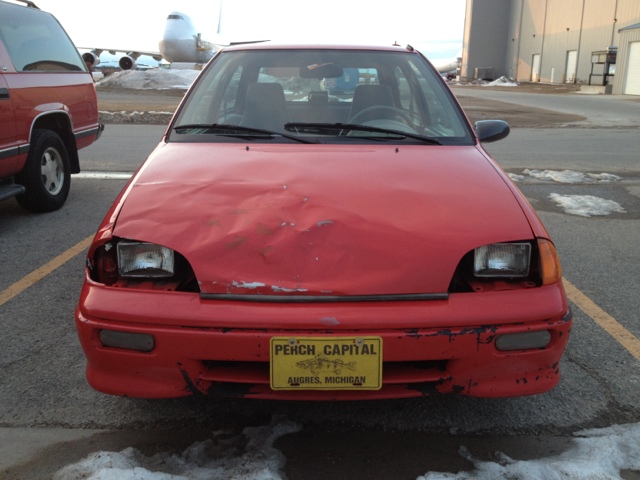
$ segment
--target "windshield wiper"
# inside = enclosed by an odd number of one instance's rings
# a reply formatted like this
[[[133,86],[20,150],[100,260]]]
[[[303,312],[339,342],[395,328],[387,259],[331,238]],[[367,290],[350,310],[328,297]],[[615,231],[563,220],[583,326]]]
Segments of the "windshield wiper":
[[[193,132],[188,132],[194,134],[209,133],[230,136],[237,136],[259,138],[274,138],[274,136],[278,136],[292,140],[301,143],[316,143],[293,135],[284,133],[244,126],[225,124],[186,124],[178,125],[172,129],[179,133],[182,130],[196,130]],[[257,133],[260,137],[255,137]]]
[[[389,129],[371,126],[355,124],[331,123],[308,123],[294,122],[285,124],[285,129],[289,131],[294,131],[302,133],[310,133],[321,134],[324,132],[333,131],[338,133],[346,130],[390,134],[395,136],[400,139],[409,138],[417,140],[432,145],[441,145],[441,142],[433,138],[424,136],[416,133],[406,132],[401,130]],[[367,138],[365,137],[357,137],[360,138]],[[376,137],[378,140],[380,137]]]

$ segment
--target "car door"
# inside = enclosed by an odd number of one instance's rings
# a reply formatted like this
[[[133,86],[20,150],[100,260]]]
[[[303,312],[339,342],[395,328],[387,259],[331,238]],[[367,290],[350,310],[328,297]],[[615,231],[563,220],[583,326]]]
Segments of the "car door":
[[[17,158],[17,148],[15,144],[16,139],[14,115],[11,97],[9,89],[3,73],[0,71],[0,179],[15,173],[15,166]],[[4,67],[0,63],[0,70]]]

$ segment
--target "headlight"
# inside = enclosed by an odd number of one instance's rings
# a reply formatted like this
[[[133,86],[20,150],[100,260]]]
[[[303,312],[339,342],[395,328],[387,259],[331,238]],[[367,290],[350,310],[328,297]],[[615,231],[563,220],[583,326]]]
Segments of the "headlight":
[[[166,247],[149,243],[132,242],[122,241],[117,244],[118,271],[121,277],[131,277],[162,278],[174,276],[174,251]]]
[[[525,277],[529,274],[531,251],[531,245],[528,243],[500,243],[483,246],[475,249],[474,256],[474,275],[477,277]]]

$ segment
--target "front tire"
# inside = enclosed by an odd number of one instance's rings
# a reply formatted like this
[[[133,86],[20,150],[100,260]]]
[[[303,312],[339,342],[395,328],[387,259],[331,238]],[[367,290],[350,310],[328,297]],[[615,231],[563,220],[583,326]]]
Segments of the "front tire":
[[[34,130],[27,160],[23,169],[16,177],[16,183],[23,185],[26,189],[25,193],[15,198],[23,208],[35,212],[49,212],[57,210],[64,205],[70,190],[70,166],[68,152],[62,140],[55,132],[48,130]]]

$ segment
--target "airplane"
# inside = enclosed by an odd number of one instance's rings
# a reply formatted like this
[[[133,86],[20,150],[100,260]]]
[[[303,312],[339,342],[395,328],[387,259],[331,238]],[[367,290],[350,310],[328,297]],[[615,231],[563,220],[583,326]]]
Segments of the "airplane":
[[[257,43],[265,40],[257,40],[229,43],[205,41],[195,27],[190,17],[183,13],[175,11],[168,15],[163,36],[159,43],[159,51],[123,50],[116,50],[109,48],[94,48],[82,54],[82,58],[90,68],[97,66],[100,62],[100,55],[104,50],[114,55],[119,52],[126,53],[118,61],[119,67],[123,70],[136,69],[136,60],[142,55],[149,55],[157,61],[165,60],[170,63],[199,64],[206,64],[218,51],[227,46],[248,43]],[[220,32],[220,21],[222,14],[222,1],[218,27],[218,35]]]
[[[432,64],[440,73],[448,73],[455,70],[459,65],[459,57],[455,57],[453,58],[438,59],[430,60]]]
[[[430,61],[437,71],[442,74],[446,74],[448,80],[455,77],[457,68],[461,66],[462,56],[462,50],[454,57],[439,59],[434,59]]]
[[[125,50],[107,48],[92,48],[81,56],[90,69],[100,64],[100,55],[104,50],[114,55],[118,53],[124,53],[117,63],[122,70],[136,69],[136,60],[142,55],[150,56],[157,61],[165,60],[170,63],[181,63],[204,64],[226,45],[217,44],[203,40],[201,35],[196,29],[190,17],[180,12],[171,12],[168,16],[162,40],[159,43],[159,51]]]

